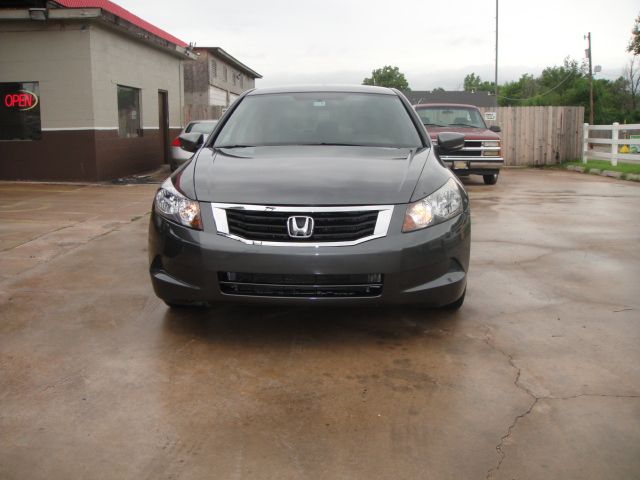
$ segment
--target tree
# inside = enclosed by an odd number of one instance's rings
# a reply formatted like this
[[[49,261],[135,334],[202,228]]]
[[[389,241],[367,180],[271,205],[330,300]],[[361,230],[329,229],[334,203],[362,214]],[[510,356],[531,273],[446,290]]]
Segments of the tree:
[[[474,92],[483,91],[492,92],[495,90],[494,86],[494,82],[482,81],[481,77],[473,72],[465,76],[463,85],[464,91],[470,92]]]
[[[635,111],[637,108],[637,97],[640,92],[640,67],[637,60],[638,58],[635,54],[629,62],[626,67],[624,71],[624,75],[625,79],[628,83],[628,89],[630,94],[631,106],[632,111]]]
[[[409,85],[404,75],[397,66],[384,66],[384,67],[373,70],[370,78],[364,78],[362,85],[373,85],[399,89],[400,90],[410,90]]]
[[[632,33],[632,37],[628,46],[627,51],[636,55],[640,55],[640,14],[636,19],[633,28],[631,32]]]

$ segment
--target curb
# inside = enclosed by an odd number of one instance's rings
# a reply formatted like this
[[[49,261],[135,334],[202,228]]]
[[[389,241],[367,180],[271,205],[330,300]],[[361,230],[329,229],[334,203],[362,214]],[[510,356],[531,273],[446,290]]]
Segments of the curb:
[[[595,168],[588,169],[587,167],[572,165],[570,165],[565,167],[566,170],[575,172],[580,173],[584,173],[601,176],[624,180],[640,182],[640,174],[625,173],[609,170],[603,170]]]

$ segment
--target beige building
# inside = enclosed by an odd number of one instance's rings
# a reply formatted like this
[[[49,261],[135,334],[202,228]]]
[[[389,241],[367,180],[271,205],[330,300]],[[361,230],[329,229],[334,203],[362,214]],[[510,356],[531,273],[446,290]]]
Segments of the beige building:
[[[155,168],[166,161],[169,137],[179,133],[183,120],[184,90],[183,61],[195,57],[186,44],[109,1],[99,0],[62,0],[42,2],[45,8],[27,8],[35,2],[12,2],[13,8],[0,8],[0,179],[80,180],[105,180]]]
[[[261,75],[235,58],[219,47],[195,47],[194,51],[197,55],[197,61],[186,62],[184,67],[185,85],[185,107],[186,121],[201,119],[217,119],[236,98],[245,91],[255,88],[255,80],[263,77]]]

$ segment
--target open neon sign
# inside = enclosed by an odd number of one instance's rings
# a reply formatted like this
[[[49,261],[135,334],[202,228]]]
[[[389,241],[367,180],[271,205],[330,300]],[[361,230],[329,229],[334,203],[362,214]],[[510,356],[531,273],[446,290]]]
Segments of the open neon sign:
[[[5,94],[3,103],[5,107],[15,109],[21,111],[25,111],[30,110],[36,107],[38,103],[38,97],[35,93],[25,90],[19,90],[12,93]]]

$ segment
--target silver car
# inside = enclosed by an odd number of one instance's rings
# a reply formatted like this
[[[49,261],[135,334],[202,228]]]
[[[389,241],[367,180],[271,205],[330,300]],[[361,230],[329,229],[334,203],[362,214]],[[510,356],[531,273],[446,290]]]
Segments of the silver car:
[[[178,135],[171,143],[170,148],[170,165],[171,171],[174,171],[193,156],[193,153],[181,148]],[[180,133],[180,135],[187,133],[203,133],[205,136],[205,141],[212,132],[219,120],[200,120],[189,122],[186,126]]]

